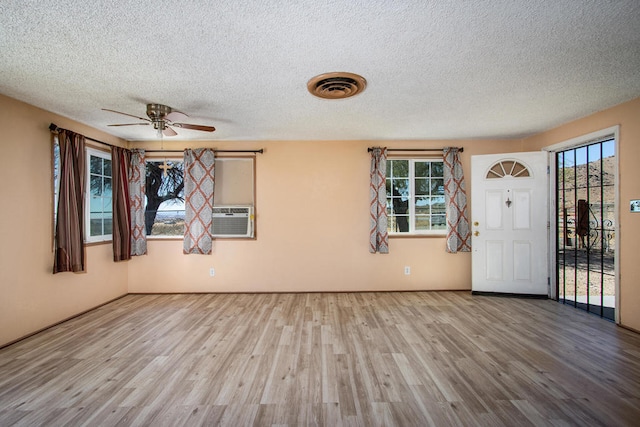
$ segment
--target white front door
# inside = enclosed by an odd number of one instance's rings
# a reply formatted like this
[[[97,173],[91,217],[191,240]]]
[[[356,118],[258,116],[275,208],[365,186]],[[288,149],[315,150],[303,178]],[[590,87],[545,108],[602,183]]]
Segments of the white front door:
[[[471,208],[472,242],[472,291],[479,292],[536,295],[548,295],[547,205],[548,195],[547,152],[529,152],[472,156],[472,204]]]

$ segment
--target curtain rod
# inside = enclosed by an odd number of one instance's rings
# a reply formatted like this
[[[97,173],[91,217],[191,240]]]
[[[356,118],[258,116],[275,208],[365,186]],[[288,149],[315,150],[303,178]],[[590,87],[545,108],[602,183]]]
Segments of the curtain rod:
[[[264,151],[264,149],[254,150],[215,150],[214,148],[214,152],[237,153],[258,153],[262,154]],[[181,153],[185,150],[145,150],[145,153],[156,153],[160,152],[177,153]],[[104,142],[90,137],[84,136],[84,138],[110,147],[119,147],[108,143]],[[63,129],[52,123],[49,125],[49,130],[56,133]]]
[[[420,149],[415,149],[397,148],[399,149],[388,148],[387,151],[408,152],[434,152],[443,151],[443,148]],[[457,151],[462,152],[464,151],[464,147],[459,147]],[[369,147],[366,151],[371,152],[373,149],[373,147]]]
[[[264,151],[264,149],[252,150],[232,150],[214,149],[213,151],[217,153],[219,152],[226,153],[258,153],[262,154]],[[145,150],[145,153],[182,153],[185,151],[183,150]]]
[[[117,147],[117,146],[89,137],[83,135],[85,139],[99,143],[111,147]],[[49,130],[53,133],[57,133],[61,130],[63,130],[63,128],[58,127],[55,123],[51,123],[49,127]]]

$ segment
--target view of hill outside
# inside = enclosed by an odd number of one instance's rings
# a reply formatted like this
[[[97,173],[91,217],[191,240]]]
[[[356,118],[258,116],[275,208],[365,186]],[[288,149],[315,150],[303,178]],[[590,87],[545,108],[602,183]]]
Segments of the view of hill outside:
[[[556,187],[557,191],[557,270],[558,296],[560,300],[577,305],[608,318],[613,318],[615,303],[615,272],[614,268],[615,252],[615,140],[609,140],[557,153]]]

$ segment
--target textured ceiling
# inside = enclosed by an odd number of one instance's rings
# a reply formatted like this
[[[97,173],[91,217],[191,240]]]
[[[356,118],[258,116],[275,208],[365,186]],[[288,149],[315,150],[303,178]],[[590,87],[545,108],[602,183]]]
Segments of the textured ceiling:
[[[181,1],[1,0],[0,5],[0,93],[62,115],[128,140],[157,139],[150,126],[111,127],[107,124],[136,122],[100,109],[107,108],[145,117],[145,103],[163,103],[190,114],[186,122],[217,126],[214,134],[179,129],[176,139],[263,140],[299,140],[511,138],[529,135],[640,96],[640,0],[436,0],[343,0]],[[367,89],[355,97],[339,100],[316,99],[307,92],[307,81],[318,74],[336,71],[355,72],[367,78]]]

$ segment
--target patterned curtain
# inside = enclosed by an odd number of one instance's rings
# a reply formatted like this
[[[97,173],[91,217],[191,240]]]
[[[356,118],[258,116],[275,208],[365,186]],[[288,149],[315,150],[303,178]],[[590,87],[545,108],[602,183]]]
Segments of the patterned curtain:
[[[443,149],[444,173],[444,181],[446,216],[447,229],[446,246],[446,251],[450,253],[463,252],[471,251],[470,230],[467,213],[467,200],[465,191],[463,171],[457,148],[448,147]]]
[[[111,147],[112,171],[112,193],[113,219],[112,240],[114,261],[117,262],[131,259],[131,218],[128,171],[130,162],[130,152],[126,149],[118,147]]]
[[[130,223],[131,255],[134,256],[146,255],[147,251],[147,245],[145,229],[145,212],[144,207],[146,183],[146,170],[145,151],[141,149],[136,149],[131,151],[129,174],[128,178],[129,184],[130,212]]]
[[[212,237],[211,232],[212,222],[214,187],[214,168],[215,162],[213,149],[186,149],[184,155],[184,180],[185,202],[185,229],[183,253],[188,254],[212,254]]]
[[[60,150],[60,182],[55,233],[55,240],[53,273],[66,272],[66,271],[77,272],[85,271],[84,258],[84,222],[83,207],[86,163],[85,156],[85,137],[67,130],[60,129],[58,135]]]
[[[388,240],[386,202],[386,174],[387,152],[386,147],[376,147],[371,150],[370,189],[370,246],[369,251],[372,253],[389,253]]]

